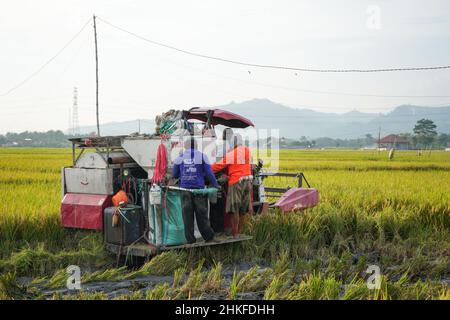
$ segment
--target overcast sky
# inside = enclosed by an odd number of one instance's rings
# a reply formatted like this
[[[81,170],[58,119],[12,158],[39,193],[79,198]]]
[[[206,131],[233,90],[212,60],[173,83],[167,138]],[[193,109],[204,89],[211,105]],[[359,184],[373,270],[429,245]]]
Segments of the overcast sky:
[[[0,12],[0,95],[25,79],[62,48],[94,14],[112,23],[150,39],[199,53],[248,62],[311,68],[372,68],[450,65],[450,2],[445,0],[336,1],[262,0],[193,1],[71,0],[2,0]],[[105,122],[149,118],[169,108],[186,108],[196,106],[214,106],[256,98],[265,98],[294,107],[340,113],[356,109],[368,112],[385,112],[400,104],[413,104],[438,106],[450,104],[450,97],[419,98],[415,97],[395,98],[325,94],[320,92],[335,92],[367,95],[434,96],[450,96],[450,70],[420,72],[352,74],[299,73],[245,67],[196,58],[149,44],[98,21],[100,92],[100,121]],[[0,98],[0,132],[30,130],[67,129],[74,85],[78,88],[79,125],[95,124],[95,71],[92,22],[70,45],[38,74],[16,90]]]

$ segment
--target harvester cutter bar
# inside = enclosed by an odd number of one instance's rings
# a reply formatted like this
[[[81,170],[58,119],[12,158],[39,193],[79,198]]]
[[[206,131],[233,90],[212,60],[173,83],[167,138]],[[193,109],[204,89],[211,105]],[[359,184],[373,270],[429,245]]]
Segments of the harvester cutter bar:
[[[298,173],[279,172],[273,173],[275,172],[262,172],[261,171],[260,176],[264,178],[269,177],[287,177],[296,178],[298,179],[297,183],[297,187],[299,187],[299,188],[303,186],[303,181],[305,182],[309,189],[310,185],[305,176],[302,172]],[[269,192],[284,192],[289,189],[287,188],[276,188],[266,187],[265,189]]]

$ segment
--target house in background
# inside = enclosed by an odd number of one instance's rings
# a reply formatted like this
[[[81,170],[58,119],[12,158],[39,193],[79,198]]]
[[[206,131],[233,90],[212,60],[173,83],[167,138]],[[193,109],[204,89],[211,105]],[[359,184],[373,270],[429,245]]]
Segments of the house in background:
[[[409,141],[405,138],[398,135],[392,134],[391,134],[382,138],[378,141],[376,142],[378,143],[380,148],[384,148],[389,149],[394,148],[400,150],[406,150],[410,149],[410,145]]]

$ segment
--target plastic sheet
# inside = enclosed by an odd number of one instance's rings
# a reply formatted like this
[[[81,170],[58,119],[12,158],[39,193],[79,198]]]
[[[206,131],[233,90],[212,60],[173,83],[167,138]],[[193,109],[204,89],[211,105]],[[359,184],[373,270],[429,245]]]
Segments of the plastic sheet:
[[[182,215],[182,210],[180,192],[175,190],[170,190],[162,194],[162,205],[149,205],[149,217],[148,217],[150,228],[148,239],[155,245],[178,245],[186,243],[184,232],[184,225]]]

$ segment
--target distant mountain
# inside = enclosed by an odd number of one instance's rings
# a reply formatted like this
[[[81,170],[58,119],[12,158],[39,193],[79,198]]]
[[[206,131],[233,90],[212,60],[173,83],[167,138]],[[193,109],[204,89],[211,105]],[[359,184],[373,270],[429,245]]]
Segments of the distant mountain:
[[[326,137],[339,138],[357,138],[369,133],[377,138],[379,127],[383,136],[392,133],[411,133],[416,122],[422,118],[427,118],[433,120],[437,126],[438,132],[450,133],[450,107],[434,107],[402,105],[385,114],[360,112],[356,110],[341,114],[320,112],[305,108],[301,109],[292,108],[266,99],[255,99],[238,103],[232,102],[228,104],[216,107],[242,115],[252,120],[257,128],[272,129],[280,129],[280,136],[297,139],[304,135],[310,138]],[[133,133],[138,131],[138,120],[133,121],[107,123],[101,125],[101,135],[116,135]],[[154,131],[154,120],[141,120],[141,132],[149,133]],[[96,132],[95,126],[79,128],[81,133]]]
[[[368,133],[378,137],[379,126],[383,135],[391,133],[411,133],[416,122],[422,118],[427,118],[433,120],[437,126],[438,132],[450,133],[450,107],[427,107],[403,105],[386,114],[352,111],[341,114],[320,112],[308,109],[296,109],[279,104],[266,99],[254,99],[240,103],[232,103],[218,107],[232,112],[240,114],[251,119],[257,128],[279,129],[281,137],[296,138],[303,136],[314,138],[322,137],[343,138],[353,138],[363,136]]]
[[[139,125],[141,133],[146,133],[153,132],[155,125],[154,120],[142,120],[136,120],[120,122],[111,122],[100,125],[100,131],[101,135],[125,135],[137,132],[139,131]],[[93,132],[97,132],[97,126],[83,126],[79,128],[81,134],[88,134]]]

